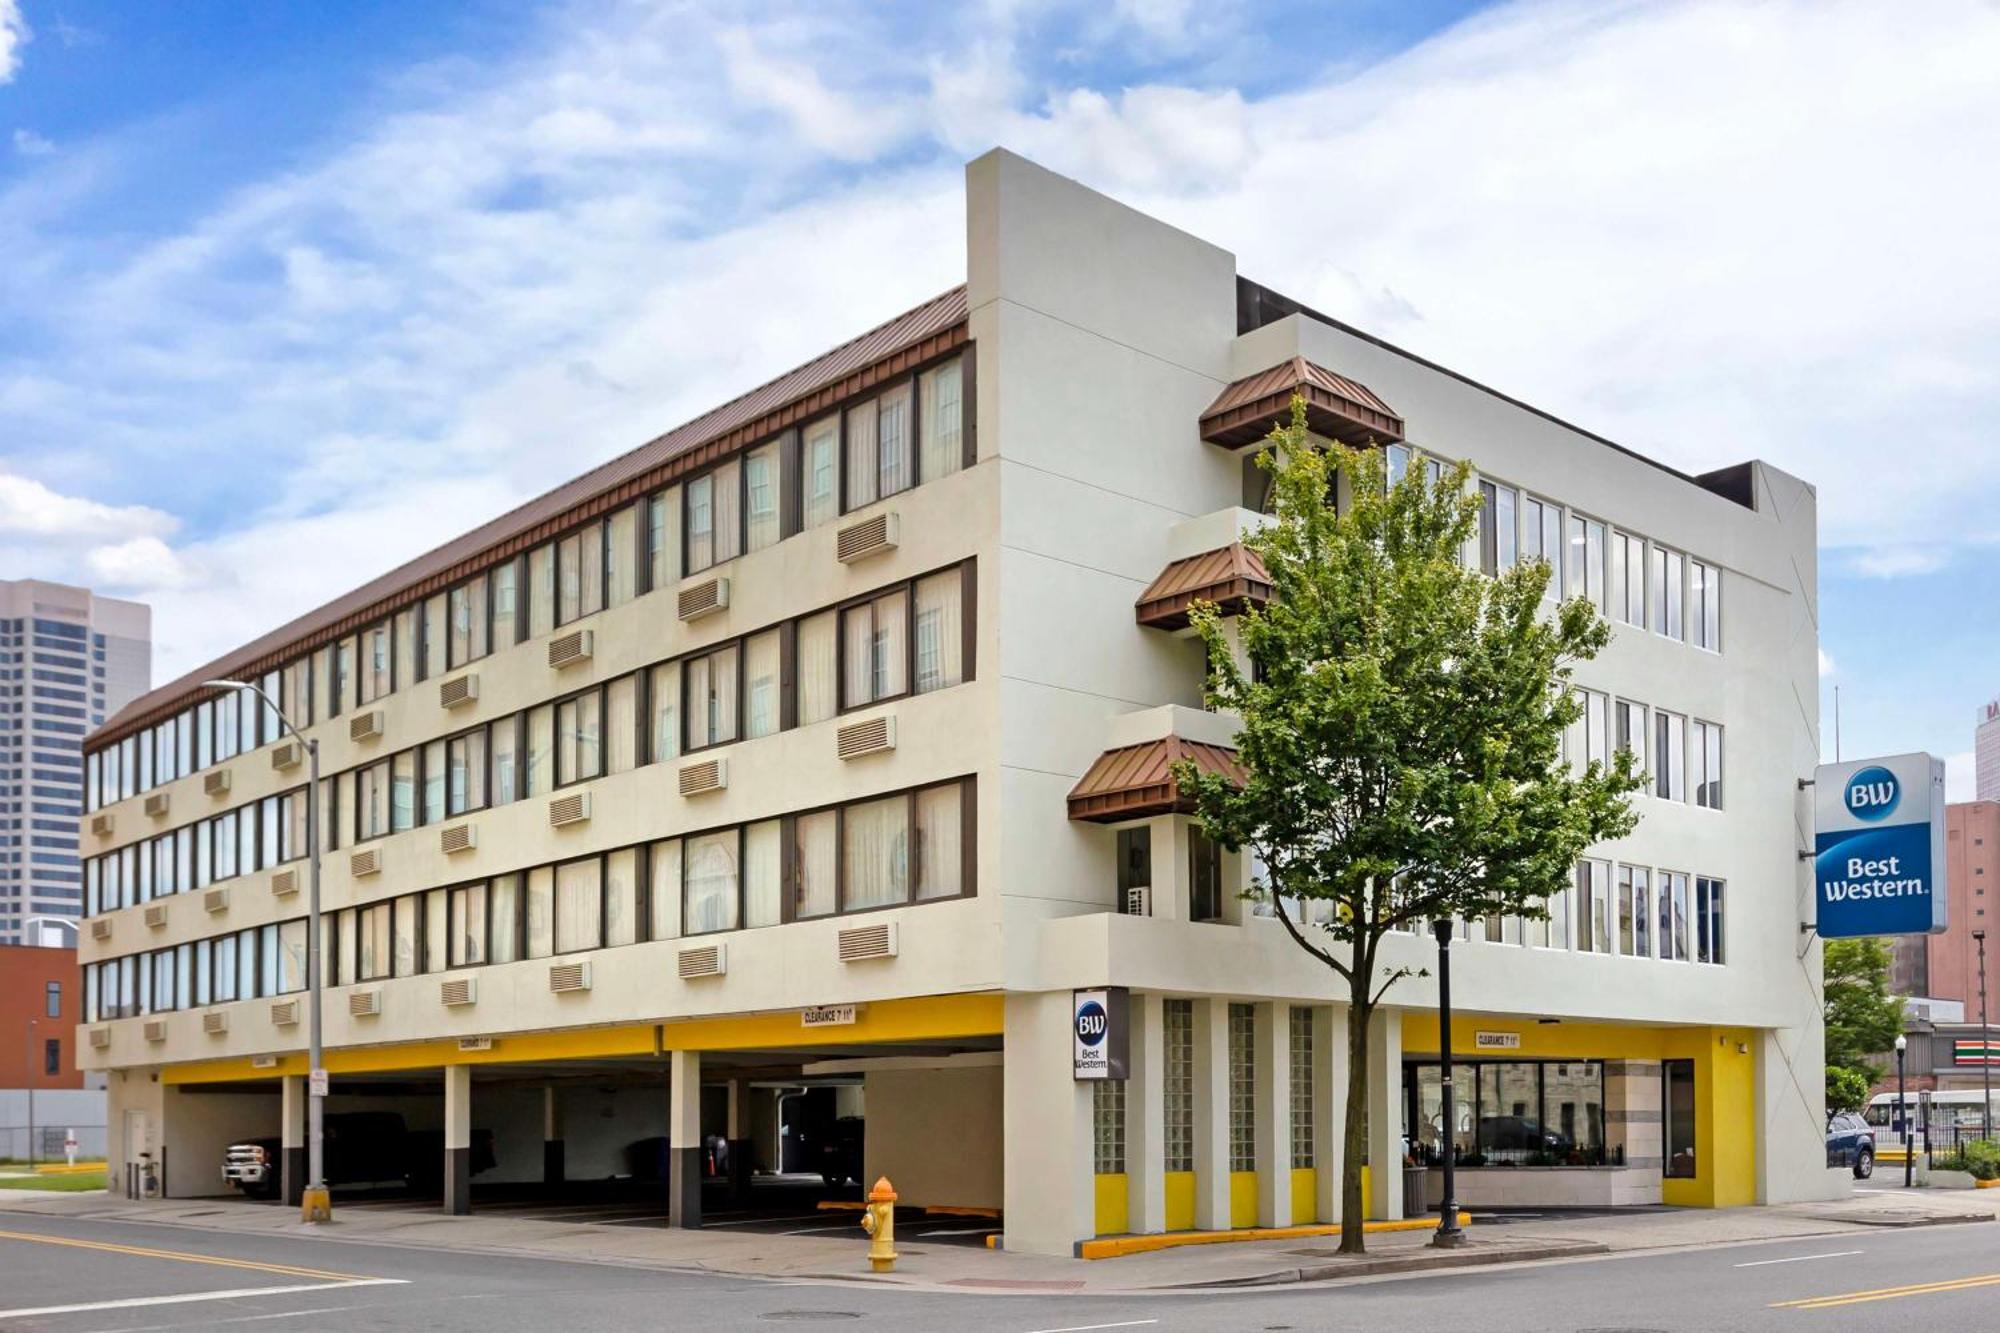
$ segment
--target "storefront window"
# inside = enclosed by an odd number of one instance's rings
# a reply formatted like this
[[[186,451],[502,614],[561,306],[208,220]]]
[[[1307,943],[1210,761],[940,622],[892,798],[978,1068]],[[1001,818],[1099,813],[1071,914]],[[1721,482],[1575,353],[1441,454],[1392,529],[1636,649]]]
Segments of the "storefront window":
[[[1460,1064],[1454,1078],[1458,1093],[1449,1134],[1443,1121],[1440,1067],[1434,1063],[1407,1066],[1406,1090],[1413,1127],[1411,1153],[1420,1164],[1433,1165],[1441,1161],[1442,1144],[1449,1138],[1460,1166],[1600,1166],[1617,1164],[1623,1153],[1606,1150],[1603,1066],[1598,1062],[1511,1061]]]
[[[1669,1179],[1692,1179],[1696,1173],[1694,1064],[1692,1060],[1668,1060],[1663,1062],[1663,1110],[1664,1176]]]

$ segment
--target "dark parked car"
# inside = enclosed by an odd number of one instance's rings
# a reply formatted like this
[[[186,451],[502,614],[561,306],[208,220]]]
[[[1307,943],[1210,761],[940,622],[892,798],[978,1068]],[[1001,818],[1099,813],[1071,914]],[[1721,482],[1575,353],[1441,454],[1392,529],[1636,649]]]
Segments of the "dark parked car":
[[[1850,1166],[1856,1179],[1868,1179],[1872,1174],[1876,1151],[1874,1131],[1859,1113],[1844,1112],[1831,1115],[1828,1121],[1826,1145],[1828,1167]]]
[[[817,1167],[828,1188],[836,1188],[847,1182],[862,1184],[865,1119],[857,1116],[835,1118],[821,1136],[818,1146]]]
[[[329,1185],[400,1181],[417,1188],[436,1187],[443,1175],[443,1136],[441,1131],[410,1131],[397,1113],[369,1111],[329,1114],[324,1117],[324,1174]],[[281,1138],[275,1137],[238,1141],[227,1146],[222,1172],[224,1179],[252,1198],[271,1199],[279,1195],[282,1175]],[[493,1132],[474,1130],[469,1167],[475,1175],[496,1165]]]
[[[1493,1116],[1480,1119],[1478,1141],[1483,1151],[1565,1152],[1573,1146],[1570,1138],[1559,1131],[1545,1126],[1533,1118],[1517,1116]]]

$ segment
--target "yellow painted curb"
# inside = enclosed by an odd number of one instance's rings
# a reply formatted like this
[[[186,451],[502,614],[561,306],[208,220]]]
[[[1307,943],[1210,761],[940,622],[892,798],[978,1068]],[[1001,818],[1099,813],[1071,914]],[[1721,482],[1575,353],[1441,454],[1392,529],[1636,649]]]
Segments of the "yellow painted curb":
[[[2000,1188],[2000,1178],[1986,1180],[1975,1180],[1974,1184],[1976,1188],[1982,1189],[1995,1188]]]
[[[1337,1224],[1315,1224],[1280,1228],[1244,1228],[1221,1231],[1192,1231],[1105,1238],[1082,1242],[1078,1249],[1079,1257],[1089,1260],[1111,1258],[1184,1246],[1337,1236],[1342,1228]],[[1441,1222],[1437,1217],[1364,1222],[1364,1233],[1392,1232],[1435,1229]],[[1460,1212],[1460,1226],[1471,1225],[1470,1213]]]
[[[820,1200],[816,1206],[818,1210],[827,1211],[863,1211],[867,1207],[864,1202],[857,1200],[852,1201],[834,1200]]]
[[[925,1216],[947,1216],[996,1219],[1000,1218],[1000,1210],[996,1208],[968,1206],[932,1206],[921,1209]]]
[[[80,1162],[73,1166],[64,1163],[48,1164],[40,1164],[35,1167],[36,1173],[46,1175],[83,1174],[106,1171],[107,1167],[106,1162]]]

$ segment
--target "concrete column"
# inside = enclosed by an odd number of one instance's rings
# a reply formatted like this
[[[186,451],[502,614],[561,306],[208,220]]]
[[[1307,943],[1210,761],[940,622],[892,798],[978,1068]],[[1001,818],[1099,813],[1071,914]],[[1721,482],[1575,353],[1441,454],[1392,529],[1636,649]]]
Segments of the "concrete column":
[[[728,1083],[727,1122],[725,1129],[728,1171],[732,1198],[739,1204],[748,1200],[753,1172],[753,1148],[750,1118],[751,1088],[747,1079],[731,1078]]]
[[[1313,1047],[1316,1074],[1313,1099],[1317,1219],[1322,1225],[1339,1221],[1345,1163],[1341,1160],[1344,1141],[1342,1130],[1349,1081],[1345,1007],[1314,1006]]]
[[[670,1187],[669,1202],[669,1226],[694,1230],[702,1226],[702,1151],[700,1106],[701,1052],[676,1050],[670,1053],[669,1120],[668,1141]]]
[[[1228,1002],[1222,999],[1200,998],[1193,1001],[1193,1119],[1195,1186],[1195,1225],[1197,1229],[1228,1229],[1230,1225],[1230,1181],[1228,1142]]]
[[[281,1195],[284,1206],[295,1208],[301,1204],[308,1169],[307,1152],[307,1079],[302,1075],[287,1075],[281,1079]]]
[[[1153,916],[1166,919],[1181,920],[1187,917],[1188,901],[1186,875],[1188,853],[1185,838],[1185,821],[1170,814],[1149,819],[1151,864],[1151,907]]]
[[[470,1213],[470,1179],[472,1124],[471,1105],[471,1065],[448,1065],[444,1071],[444,1210],[451,1215],[464,1215]]]
[[[1090,1085],[1074,1079],[1072,998],[1069,991],[1013,992],[1006,995],[1003,1100],[1005,1247],[1011,1251],[1073,1257],[1076,1243],[1095,1234],[1095,1212]]]
[[[560,1091],[556,1085],[550,1084],[543,1087],[543,1177],[545,1186],[556,1186],[565,1181],[565,1139]]]
[[[1134,993],[1130,998],[1130,1063],[1126,1094],[1126,1130],[1129,1228],[1136,1233],[1157,1233],[1165,1230],[1164,1145],[1164,1082],[1163,997],[1157,993]]]
[[[1371,1216],[1382,1221],[1402,1218],[1402,1073],[1401,1010],[1378,1008],[1371,1020],[1368,1083],[1368,1137],[1371,1190]]]
[[[1255,1064],[1256,1088],[1255,1117],[1256,1157],[1258,1173],[1258,1224],[1267,1227],[1288,1227],[1292,1221],[1291,1174],[1290,1042],[1289,1035],[1291,1005],[1284,1003],[1260,1003],[1256,1009]]]

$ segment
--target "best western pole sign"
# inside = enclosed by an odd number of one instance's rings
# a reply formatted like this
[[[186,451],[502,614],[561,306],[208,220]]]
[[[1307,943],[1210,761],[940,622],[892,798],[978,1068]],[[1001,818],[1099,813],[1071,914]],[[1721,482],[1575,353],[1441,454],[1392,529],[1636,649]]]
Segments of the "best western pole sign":
[[[1079,1080],[1125,1080],[1128,1076],[1129,1052],[1129,1023],[1128,990],[1122,986],[1073,991],[1074,1079]]]
[[[1830,938],[1940,932],[1946,928],[1944,768],[1942,761],[1922,753],[1818,766],[1815,777],[1815,874],[1819,935]]]

